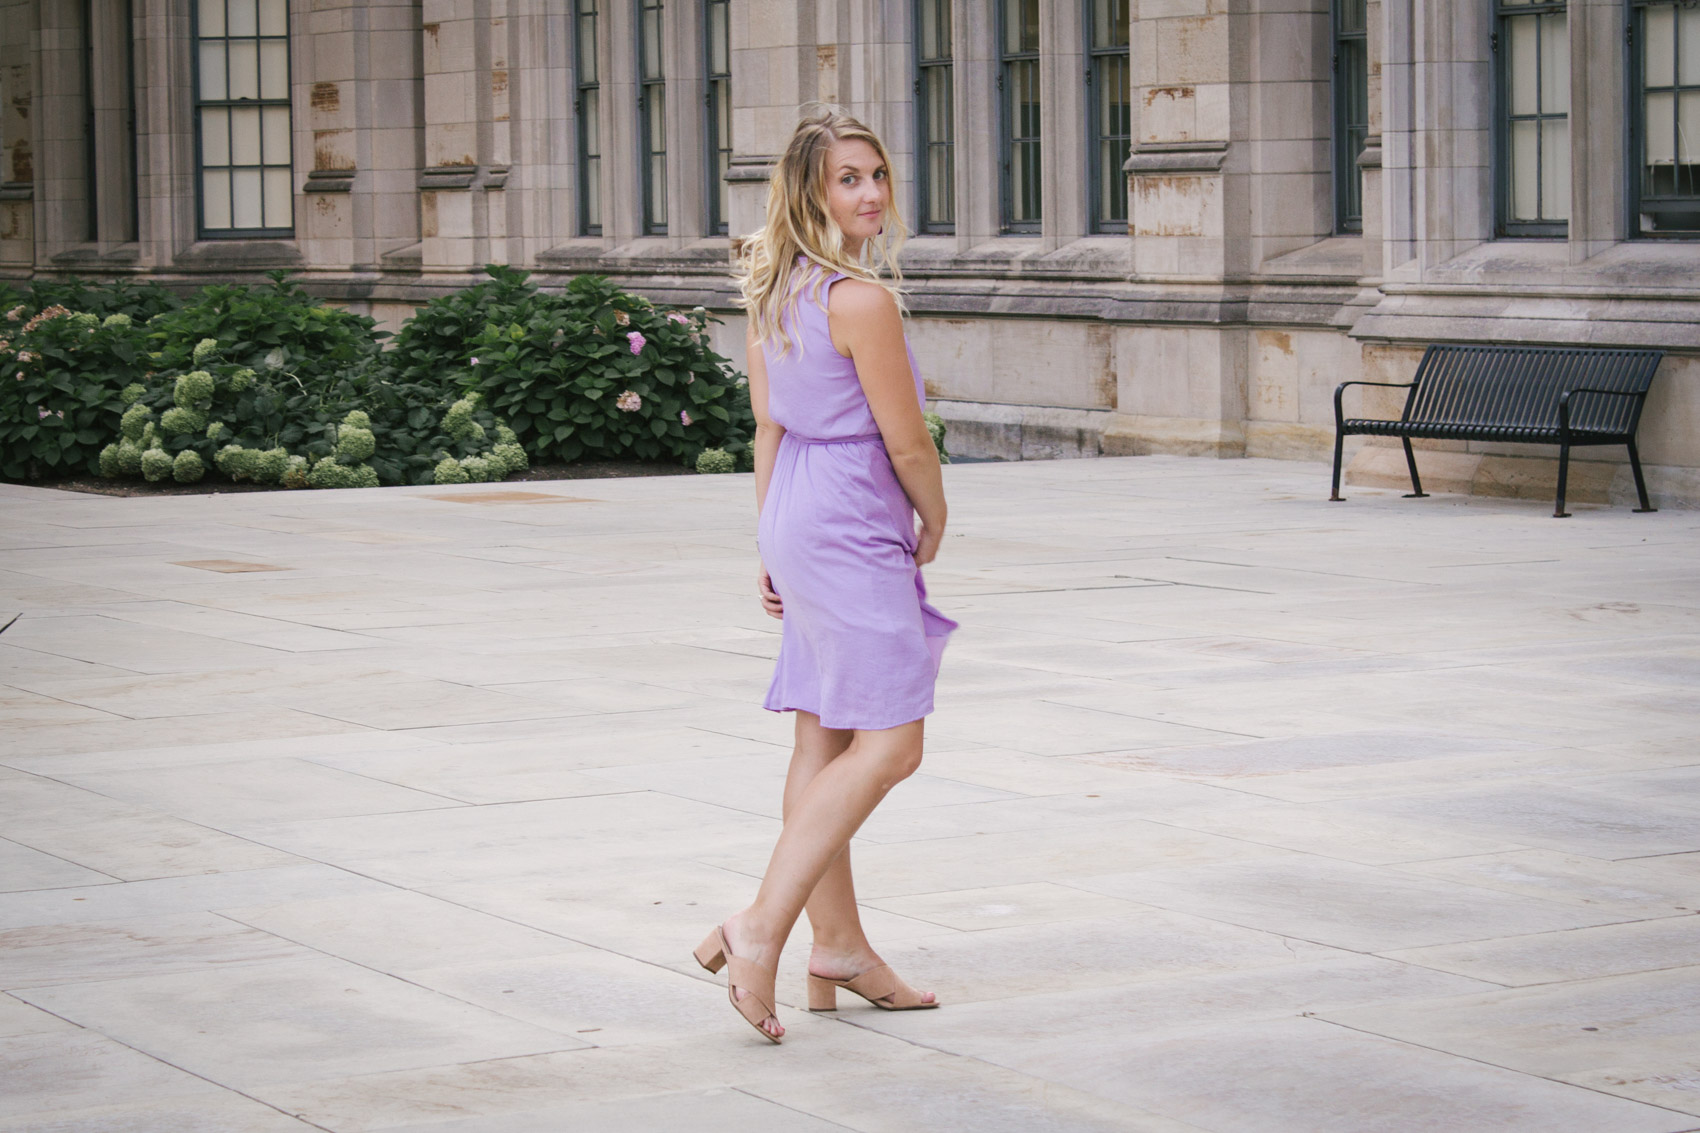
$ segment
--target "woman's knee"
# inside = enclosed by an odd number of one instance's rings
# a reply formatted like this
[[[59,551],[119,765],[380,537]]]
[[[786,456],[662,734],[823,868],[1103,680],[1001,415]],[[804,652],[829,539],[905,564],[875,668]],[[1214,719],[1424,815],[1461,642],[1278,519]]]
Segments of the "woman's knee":
[[[922,746],[918,739],[912,742],[905,741],[880,746],[878,757],[882,783],[887,791],[914,774],[920,768],[922,761]]]

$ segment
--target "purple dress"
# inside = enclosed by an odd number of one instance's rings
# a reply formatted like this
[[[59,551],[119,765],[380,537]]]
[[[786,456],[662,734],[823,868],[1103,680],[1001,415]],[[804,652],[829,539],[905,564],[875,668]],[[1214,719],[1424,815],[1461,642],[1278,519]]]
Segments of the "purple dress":
[[[924,582],[912,556],[916,545],[914,512],[892,466],[852,362],[832,346],[825,307],[828,287],[843,276],[816,269],[783,319],[792,348],[781,354],[778,343],[764,344],[770,418],[785,429],[759,522],[758,541],[765,565],[784,606],[781,646],[765,707],[773,711],[803,710],[815,713],[826,728],[877,730],[921,719],[932,711],[934,685],[947,636],[957,625],[927,603]],[[911,351],[917,398],[924,404],[924,389]]]

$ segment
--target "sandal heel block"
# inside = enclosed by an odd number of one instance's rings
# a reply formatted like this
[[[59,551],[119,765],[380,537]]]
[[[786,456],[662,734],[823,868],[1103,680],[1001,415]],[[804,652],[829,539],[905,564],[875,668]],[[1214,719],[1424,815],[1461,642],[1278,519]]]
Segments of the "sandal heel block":
[[[721,931],[717,926],[694,951],[693,955],[697,962],[710,973],[717,973],[726,965],[726,954]]]
[[[814,1012],[827,1012],[836,1011],[836,993],[839,985],[829,980],[816,976],[810,973],[807,980],[809,1011]]]

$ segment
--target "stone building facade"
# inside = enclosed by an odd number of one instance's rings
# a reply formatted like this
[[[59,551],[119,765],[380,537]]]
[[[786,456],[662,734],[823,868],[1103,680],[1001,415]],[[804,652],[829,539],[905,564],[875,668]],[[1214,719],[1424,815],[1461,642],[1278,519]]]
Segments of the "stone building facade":
[[[476,279],[487,261],[526,266],[547,283],[595,270],[664,301],[705,304],[727,316],[722,348],[741,358],[742,334],[725,269],[730,241],[760,224],[767,170],[806,101],[848,105],[888,140],[913,235],[904,258],[915,342],[931,393],[962,450],[1011,457],[1169,452],[1323,459],[1332,447],[1332,390],[1345,378],[1407,379],[1430,340],[1652,345],[1669,351],[1641,430],[1653,490],[1663,504],[1700,504],[1700,7],[1687,0],[59,0],[0,0],[0,276],[139,274],[178,284],[295,268],[316,292],[394,322],[418,302]],[[1435,487],[1546,495],[1555,461],[1531,448],[1436,443],[1422,462]],[[1595,450],[1573,476],[1573,498],[1627,498],[1621,454]],[[1397,449],[1355,448],[1348,480],[1399,482]]]

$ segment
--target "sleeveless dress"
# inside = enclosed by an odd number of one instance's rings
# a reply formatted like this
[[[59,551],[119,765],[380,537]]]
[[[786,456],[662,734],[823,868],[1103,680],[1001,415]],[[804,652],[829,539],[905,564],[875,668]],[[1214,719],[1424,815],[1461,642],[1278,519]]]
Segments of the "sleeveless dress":
[[[764,706],[770,711],[808,710],[827,728],[877,730],[908,723],[932,713],[935,681],[946,640],[957,624],[929,604],[920,571],[912,559],[916,543],[914,511],[894,471],[851,359],[841,356],[831,343],[826,306],[828,288],[844,275],[817,269],[801,288],[783,322],[793,346],[781,354],[778,343],[764,344],[770,418],[785,429],[758,524],[758,546],[783,608],[781,648]],[[924,406],[924,389],[911,351],[917,398]]]

